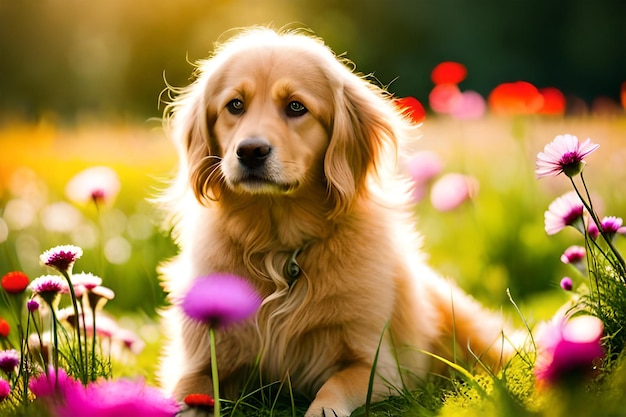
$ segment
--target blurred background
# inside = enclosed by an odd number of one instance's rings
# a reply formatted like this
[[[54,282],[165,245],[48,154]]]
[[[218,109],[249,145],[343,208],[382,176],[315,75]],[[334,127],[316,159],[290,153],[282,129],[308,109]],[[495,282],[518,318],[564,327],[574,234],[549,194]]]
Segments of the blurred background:
[[[452,0],[321,0],[317,1],[295,0],[115,0],[88,2],[78,0],[0,1],[0,119],[14,116],[37,119],[43,114],[60,116],[65,120],[85,114],[97,117],[129,117],[143,119],[160,115],[157,98],[165,85],[164,77],[173,85],[186,85],[191,71],[190,62],[206,57],[221,34],[231,28],[259,24],[302,26],[310,28],[338,53],[346,52],[362,73],[374,73],[378,80],[399,96],[412,95],[425,102],[432,85],[429,75],[434,65],[447,60],[462,62],[469,70],[464,86],[485,95],[502,82],[526,80],[540,87],[553,86],[588,103],[604,98],[618,99],[620,86],[626,74],[626,2],[619,0],[513,0],[504,2],[497,0],[456,1]]]
[[[161,94],[167,83],[178,87],[189,83],[193,62],[208,56],[215,40],[231,28],[260,24],[310,28],[340,54],[346,52],[361,73],[371,73],[397,97],[414,96],[425,105],[428,114],[423,126],[423,139],[414,151],[435,151],[440,170],[431,178],[416,206],[431,262],[489,306],[511,308],[505,289],[536,318],[549,316],[567,297],[557,284],[563,275],[574,273],[558,260],[565,247],[583,242],[570,230],[549,238],[543,228],[543,214],[550,202],[570,187],[565,178],[534,180],[535,155],[558,134],[571,133],[602,145],[590,159],[587,172],[602,215],[626,216],[626,195],[621,191],[626,180],[624,140],[626,136],[622,84],[626,79],[626,2],[619,0],[476,0],[472,1],[428,0],[273,0],[114,0],[85,2],[81,0],[0,0],[0,275],[19,268],[33,278],[46,272],[37,261],[41,251],[60,244],[77,244],[86,251],[75,270],[97,273],[118,295],[108,306],[113,312],[153,315],[165,301],[155,273],[157,264],[177,252],[167,230],[161,229],[158,211],[146,200],[158,194],[176,166],[176,158],[158,120],[162,113]],[[482,113],[468,120],[435,113],[428,105],[433,83],[430,72],[442,61],[456,61],[468,69],[459,87],[487,97],[499,84],[522,80],[540,87],[557,87],[567,99],[567,109],[550,116]],[[71,201],[66,192],[67,183],[84,169],[104,165],[115,170],[122,186],[114,201],[102,207]],[[471,179],[473,191],[461,205],[441,212],[428,199],[434,182],[448,173],[459,173]],[[584,285],[583,276],[573,276],[577,285]]]

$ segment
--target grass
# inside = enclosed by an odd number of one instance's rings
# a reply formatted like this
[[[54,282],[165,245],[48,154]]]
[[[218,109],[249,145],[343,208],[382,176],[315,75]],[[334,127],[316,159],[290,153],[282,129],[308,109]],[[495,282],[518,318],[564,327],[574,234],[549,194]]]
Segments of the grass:
[[[164,305],[164,296],[156,276],[156,265],[177,252],[167,232],[160,229],[158,212],[145,201],[159,191],[177,164],[173,150],[157,124],[81,124],[67,129],[44,121],[35,125],[17,124],[0,127],[0,224],[8,225],[8,234],[0,244],[0,275],[12,270],[24,270],[31,278],[44,274],[37,255],[49,247],[76,242],[77,230],[94,232],[99,242],[124,242],[128,257],[114,263],[100,244],[87,245],[79,267],[103,277],[106,285],[116,291],[116,298],[106,308],[119,322],[137,332],[148,344],[142,353],[128,362],[113,364],[113,376],[141,376],[152,384],[160,345],[156,311]],[[530,326],[550,317],[569,298],[558,286],[561,277],[571,272],[558,260],[562,251],[580,238],[568,231],[548,238],[543,229],[543,214],[550,201],[569,189],[566,181],[533,178],[535,156],[556,134],[571,133],[583,139],[589,137],[602,146],[587,162],[594,167],[585,173],[593,192],[602,197],[602,215],[626,216],[626,196],[619,189],[626,179],[623,144],[626,118],[484,118],[473,122],[433,117],[425,121],[422,140],[413,145],[413,150],[432,149],[445,161],[444,172],[459,172],[476,177],[481,187],[476,197],[452,212],[438,213],[426,199],[416,204],[420,227],[425,237],[425,248],[434,267],[457,280],[462,287],[491,308],[502,309],[521,328],[524,322],[507,296],[507,288]],[[432,375],[420,389],[355,411],[353,416],[442,416],[567,415],[588,415],[626,415],[617,405],[626,391],[626,372],[623,358],[616,359],[613,371],[601,381],[586,387],[571,399],[571,393],[536,393],[528,358],[519,357],[498,376],[467,376],[452,370],[446,375]],[[64,186],[74,174],[92,165],[106,165],[116,169],[123,187],[113,206],[98,214],[90,206],[80,207],[76,228],[66,231],[53,230],[42,221],[44,213],[52,204],[65,201]],[[309,400],[292,395],[277,396],[278,387],[272,386],[244,397],[236,405],[234,415],[259,416],[282,416],[303,415]],[[8,219],[8,208],[17,201],[25,204],[28,219]],[[6,309],[0,305],[0,317],[8,317]],[[573,277],[578,286],[584,278]],[[226,404],[226,412],[236,404]]]

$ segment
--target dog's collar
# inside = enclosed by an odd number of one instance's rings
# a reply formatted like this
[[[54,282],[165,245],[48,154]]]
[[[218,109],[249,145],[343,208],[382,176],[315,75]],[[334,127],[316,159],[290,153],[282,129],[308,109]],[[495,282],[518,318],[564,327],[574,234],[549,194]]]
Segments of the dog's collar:
[[[297,260],[297,258],[301,253],[304,250],[311,244],[311,240],[304,245],[293,252],[285,266],[285,276],[289,282],[290,286],[294,284],[300,276],[302,272],[302,269]]]

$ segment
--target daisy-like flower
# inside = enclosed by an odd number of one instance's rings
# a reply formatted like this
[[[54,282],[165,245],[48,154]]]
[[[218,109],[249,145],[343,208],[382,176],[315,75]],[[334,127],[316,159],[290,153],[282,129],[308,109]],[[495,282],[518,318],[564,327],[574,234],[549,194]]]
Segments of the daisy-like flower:
[[[64,292],[68,285],[62,277],[54,275],[45,275],[34,279],[30,284],[29,287],[32,292],[40,297],[49,305],[53,307],[60,296],[60,294]]]
[[[544,216],[545,224],[545,230],[548,235],[556,234],[567,226],[573,226],[582,232],[582,222],[584,206],[578,195],[574,191],[570,191],[553,201],[549,206]]]
[[[545,146],[543,152],[538,153],[537,158],[537,167],[535,173],[537,178],[548,176],[555,176],[563,173],[569,177],[573,177],[581,172],[585,165],[584,158],[596,150],[600,146],[591,142],[591,139],[587,139],[581,144],[576,136],[568,134],[556,136],[553,141]]]
[[[599,318],[592,316],[579,316],[569,319],[558,315],[550,322],[542,324],[537,330],[535,340],[537,347],[537,359],[535,365],[535,374],[539,385],[551,385],[562,381],[571,380],[587,376],[592,373],[597,362],[605,356],[600,342],[603,332],[603,324]]]
[[[10,374],[14,372],[20,361],[20,355],[17,351],[13,349],[8,350],[0,351],[0,370],[4,371],[6,374]]]
[[[120,190],[120,181],[118,175],[113,169],[103,166],[99,166],[86,169],[75,175],[68,183],[66,187],[66,194],[70,201],[80,204],[84,204],[92,202],[98,205],[103,204],[111,204],[115,199]]]
[[[0,402],[1,402],[10,396],[11,388],[9,382],[1,378],[0,379]]]
[[[101,286],[103,279],[90,273],[82,273],[72,275],[72,281],[75,286],[80,286],[85,289],[87,301],[90,308],[93,310],[101,309],[107,301],[112,300],[115,296],[114,291],[106,287]]]
[[[26,274],[20,271],[13,271],[4,275],[1,280],[1,285],[4,290],[8,293],[13,294],[19,294],[25,291],[29,283],[29,280]]]
[[[580,262],[584,259],[586,255],[586,251],[584,247],[576,245],[571,245],[573,246],[568,247],[561,256],[560,260],[565,264],[575,264]]]
[[[73,245],[62,245],[50,249],[44,252],[40,257],[41,262],[45,265],[54,268],[63,273],[70,273],[75,262],[82,256],[83,252],[81,248]]]
[[[235,322],[241,321],[254,314],[260,306],[262,300],[251,285],[244,279],[233,275],[223,274],[214,274],[209,276],[196,279],[182,301],[182,307],[187,316],[195,320],[206,323],[215,328],[226,326]]]

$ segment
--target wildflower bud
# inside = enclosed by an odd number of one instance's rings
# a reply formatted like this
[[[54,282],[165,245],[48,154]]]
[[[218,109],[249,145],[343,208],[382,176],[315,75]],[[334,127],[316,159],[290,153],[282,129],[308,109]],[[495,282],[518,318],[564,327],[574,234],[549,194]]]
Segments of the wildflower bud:
[[[573,282],[571,278],[569,277],[565,277],[560,281],[560,285],[563,290],[567,291],[571,291],[573,288]]]

